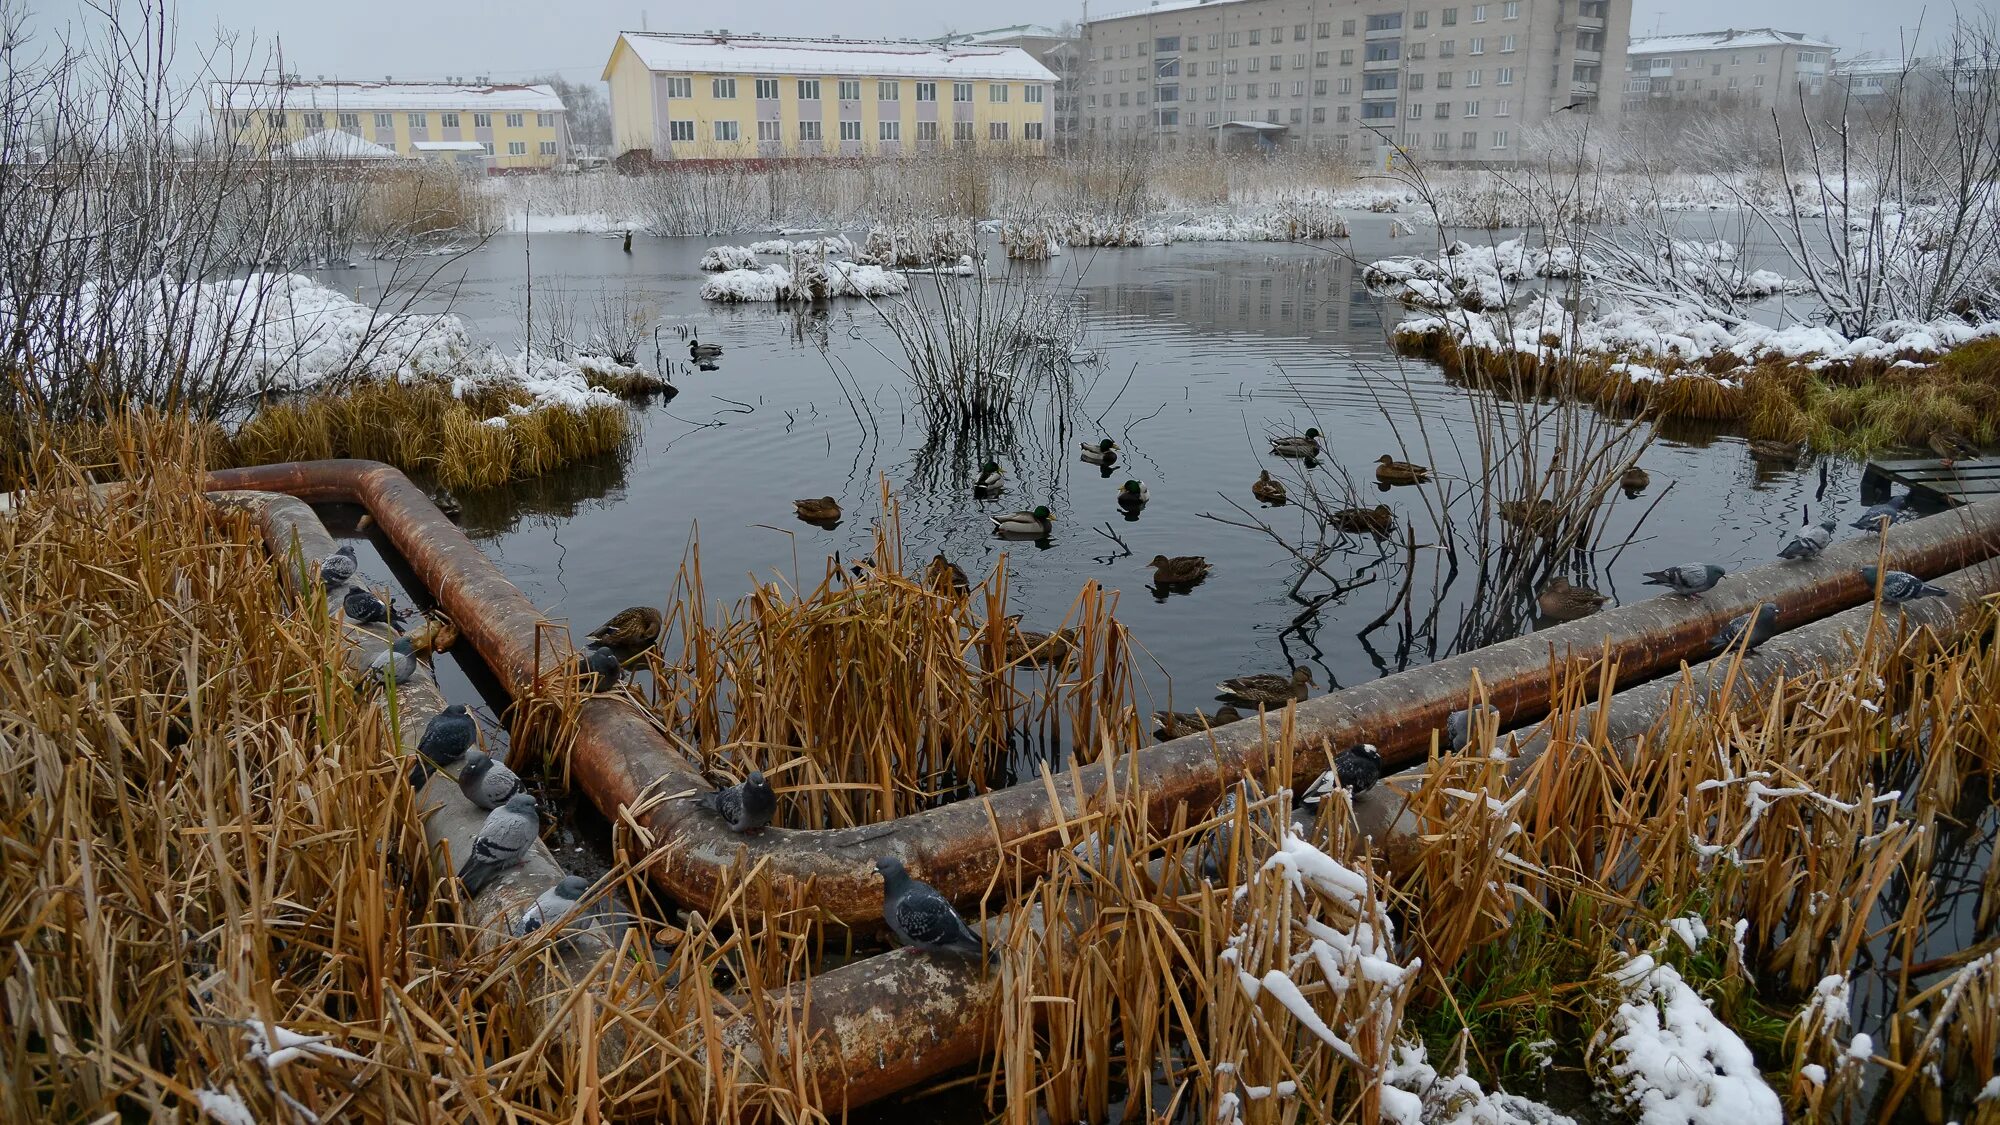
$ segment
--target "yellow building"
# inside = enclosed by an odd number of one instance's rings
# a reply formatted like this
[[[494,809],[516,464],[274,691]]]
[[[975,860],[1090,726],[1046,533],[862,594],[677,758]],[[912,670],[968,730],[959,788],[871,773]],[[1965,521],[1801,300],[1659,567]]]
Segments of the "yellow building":
[[[621,33],[602,75],[610,90],[614,151],[661,160],[813,156],[897,155],[953,144],[1018,147],[1041,153],[1051,130],[1055,75],[1020,48],[887,40],[824,40],[719,34]]]
[[[404,157],[451,161],[504,171],[548,169],[570,160],[566,118],[561,100],[550,86],[449,82],[315,82],[285,81],[220,83],[211,88],[210,109],[220,134],[259,151],[286,148],[301,151],[339,148],[324,142],[298,149],[302,142],[330,131],[362,139]]]

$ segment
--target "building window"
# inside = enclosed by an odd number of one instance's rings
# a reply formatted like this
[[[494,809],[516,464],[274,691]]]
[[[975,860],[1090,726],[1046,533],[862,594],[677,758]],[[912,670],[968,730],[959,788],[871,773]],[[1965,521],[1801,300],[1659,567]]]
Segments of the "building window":
[[[782,142],[782,122],[775,120],[758,120],[757,125],[757,138],[759,142]]]
[[[1345,66],[1349,66],[1353,64],[1354,60],[1354,53],[1353,49],[1345,49],[1340,51],[1340,65]]]
[[[1344,123],[1350,121],[1350,107],[1345,105],[1336,107],[1336,118],[1337,122]]]
[[[473,113],[473,124],[475,128],[482,129],[490,129],[492,125],[491,113]]]
[[[1514,81],[1514,67],[1502,67],[1496,69],[1496,84],[1502,86],[1512,85]]]
[[[1304,69],[1307,57],[1302,53],[1293,54],[1293,61],[1292,63],[1293,69]]]
[[[1280,83],[1272,82],[1267,86],[1267,96],[1274,98],[1278,97],[1280,92]]]
[[[302,125],[309,129],[323,129],[325,125],[325,116],[323,112],[302,113]]]
[[[1483,82],[1483,70],[1474,69],[1466,72],[1466,79],[1464,84],[1466,88],[1477,88],[1481,86]]]
[[[1384,72],[1364,75],[1363,91],[1384,91],[1397,89],[1399,77],[1395,72]]]
[[[1291,84],[1290,96],[1297,97],[1303,96],[1305,91],[1305,83],[1302,81],[1296,81]]]
[[[1362,120],[1373,120],[1394,119],[1396,106],[1393,101],[1372,101],[1362,103]]]
[[[1493,143],[1492,147],[1495,149],[1504,149],[1508,147],[1509,141],[1509,133],[1505,130],[1498,130],[1493,135]]]
[[[267,112],[266,119],[268,128],[281,130],[286,128],[286,114],[282,112]]]
[[[457,113],[441,113],[440,118],[440,124],[442,128],[455,129],[460,127],[460,115]]]
[[[1447,102],[1441,102],[1435,104],[1433,108],[1433,117],[1437,119],[1448,119],[1450,115],[1451,103]]]
[[[1329,65],[1330,57],[1330,53],[1326,51],[1315,52],[1313,65],[1317,68],[1324,68]]]
[[[1344,154],[1347,150],[1349,146],[1349,137],[1344,134],[1334,137],[1334,148],[1336,152]]]
[[[504,120],[506,127],[518,129],[523,127],[524,117],[523,113],[509,113],[505,115]],[[733,98],[733,80],[730,80],[732,84],[731,95]]]
[[[1208,49],[1213,50],[1218,49],[1220,40],[1219,33],[1210,33],[1207,38],[1207,45]]]
[[[838,95],[840,100],[857,101],[861,98],[861,80],[838,80]]]
[[[989,139],[995,141],[1004,141],[1008,139],[1008,122],[990,122],[989,127]]]
[[[376,128],[382,130],[393,130],[393,114],[384,112],[374,114],[374,123]]]
[[[1482,4],[1476,4],[1472,6],[1471,18],[1472,22],[1477,23],[1485,22],[1487,17],[1487,9],[1488,5]]]
[[[1453,72],[1446,71],[1439,73],[1436,77],[1436,87],[1441,90],[1448,89],[1453,86]]]
[[[799,134],[799,140],[807,142],[818,142],[822,140],[822,122],[813,120],[802,120],[798,122]]]
[[[969,142],[973,140],[973,123],[968,121],[954,122],[954,141],[961,142]]]
[[[1476,118],[1480,116],[1481,106],[1481,100],[1469,100],[1464,103],[1464,108],[1461,116],[1465,118]]]
[[[1423,43],[1414,43],[1409,45],[1407,52],[1407,58],[1414,60],[1420,60],[1426,58],[1426,52],[1427,44]]]
[[[1227,33],[1226,39],[1228,48],[1235,48],[1239,45],[1241,36],[1239,32],[1232,31]]]
[[[1024,102],[1032,104],[1040,104],[1044,102],[1046,86],[1031,84],[1024,87],[1023,94]]]
[[[1409,107],[1406,115],[1408,119],[1415,120],[1423,119],[1423,107],[1421,103],[1412,103]]]
[[[1248,61],[1248,71],[1255,74],[1261,70],[1262,61],[1260,56],[1252,56]]]
[[[1520,18],[1520,5],[1519,0],[1508,0],[1503,5],[1503,19],[1511,20]]]
[[[820,79],[799,79],[797,85],[797,95],[799,100],[806,101],[816,101],[820,99]]]
[[[729,120],[727,121],[714,121],[713,126],[713,139],[718,142],[735,142],[739,140],[739,127],[737,121]]]
[[[407,122],[410,128],[414,129],[423,128],[427,128],[427,114],[422,112],[412,112],[407,115]]]
[[[1315,24],[1315,37],[1318,39],[1326,39],[1331,37],[1331,21],[1322,21]]]
[[[1455,57],[1455,40],[1444,40],[1439,43],[1439,57],[1442,59],[1447,59]]]
[[[480,141],[482,155],[486,157],[491,157],[495,155],[494,142],[490,141]],[[690,130],[689,139],[692,139],[692,123],[689,122]]]
[[[1443,150],[1449,147],[1450,137],[1449,132],[1437,132],[1432,135],[1431,142],[1431,146],[1435,149]]]
[[[1353,37],[1357,32],[1357,21],[1350,19],[1342,21],[1342,28],[1341,33],[1343,37]]]
[[[1402,26],[1402,12],[1389,13],[1367,16],[1367,30],[1371,32],[1389,30],[1399,30]]]
[[[1759,52],[1756,57],[1757,64],[1762,65],[1767,64],[1767,52]]]
[[[1507,117],[1511,116],[1511,102],[1506,100],[1497,100],[1494,109],[1494,116],[1499,117]]]
[[[1040,141],[1044,139],[1043,130],[1043,123],[1039,122],[1024,122],[1022,139],[1028,141]]]
[[[1006,103],[1009,99],[1009,87],[1004,83],[991,83],[989,87],[989,102],[996,103]]]
[[[777,100],[779,96],[779,83],[777,79],[756,79],[754,86],[755,99],[773,101]]]
[[[1441,10],[1441,26],[1456,26],[1458,21],[1458,10],[1454,7],[1448,7]]]
[[[1469,39],[1468,48],[1468,54],[1476,56],[1485,54],[1484,38],[1475,36]]]
[[[1425,75],[1418,73],[1413,73],[1408,76],[1407,88],[1412,91],[1421,91],[1424,87]]]
[[[1329,82],[1324,79],[1314,80],[1313,87],[1313,94],[1317,97],[1323,97],[1327,95]]]
[[[1753,77],[1753,86],[1758,87],[1763,87],[1765,84],[1766,75],[1759,74]]]
[[[916,140],[920,142],[936,142],[939,138],[939,123],[935,121],[921,121],[916,123]]]
[[[862,123],[858,121],[844,121],[839,122],[839,133],[841,141],[852,141],[859,142],[862,138]]]
[[[878,81],[878,101],[900,101],[900,82],[894,81]]]
[[[337,118],[339,127],[345,129],[359,129],[359,113],[340,113]]]
[[[892,121],[880,121],[878,125],[878,139],[882,141],[900,141],[900,122]]]
[[[935,102],[937,98],[937,86],[935,82],[917,82],[916,87],[916,102]]]
[[[1503,53],[1510,53],[1516,51],[1517,47],[1517,36],[1512,34],[1502,36],[1500,50]]]
[[[1369,44],[1364,50],[1364,62],[1392,61],[1400,58],[1400,42],[1392,40]]]
[[[526,142],[522,141],[513,141],[508,143],[508,156],[522,156],[526,155]]]
[[[1261,29],[1251,29],[1248,33],[1248,43],[1252,46],[1260,45],[1261,41],[1262,33]]]
[[[556,155],[557,151],[557,142],[552,140],[544,140],[539,143],[539,150],[541,155],[550,156]]]
[[[1343,78],[1338,81],[1338,93],[1344,96],[1352,94],[1352,78]]]
[[[973,84],[969,82],[957,82],[953,84],[954,103],[970,103],[973,99]]]
[[[553,128],[555,125],[555,113],[537,113],[537,126],[540,128]]]
[[[669,98],[691,98],[692,77],[681,76],[667,78],[668,94]]]
[[[1160,37],[1155,39],[1154,49],[1155,53],[1174,53],[1181,50],[1181,41],[1178,36]]]
[[[1421,10],[1414,13],[1412,22],[1414,28],[1421,29],[1428,27],[1428,18],[1429,14],[1427,10]]]
[[[735,78],[715,78],[711,80],[712,98],[723,100],[734,100],[737,94]]]
[[[253,119],[253,115],[248,113],[238,113],[233,115],[234,124],[236,129],[241,130],[246,130],[251,126]]]
[[[1727,88],[1731,90],[1735,90],[1739,88],[1739,80],[1737,76],[1730,76],[1727,81]]]

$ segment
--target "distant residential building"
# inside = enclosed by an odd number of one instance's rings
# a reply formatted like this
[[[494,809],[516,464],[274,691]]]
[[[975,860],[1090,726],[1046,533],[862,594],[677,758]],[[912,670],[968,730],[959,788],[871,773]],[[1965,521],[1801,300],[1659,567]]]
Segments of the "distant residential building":
[[[1606,108],[1599,95],[1604,76],[1622,74],[1632,0],[1513,0],[1479,4],[1365,0],[1165,0],[1085,22],[1081,116],[1085,138],[1112,143],[1138,142],[1169,151],[1211,146],[1311,146],[1381,165],[1397,146],[1421,160],[1456,164],[1509,162],[1519,158],[1522,134],[1559,113],[1598,115]]]
[[[210,90],[210,109],[220,134],[243,146],[272,151],[324,132],[344,133],[410,158],[445,159],[502,170],[549,169],[569,160],[564,105],[550,86],[494,84],[478,82],[286,81],[217,83]],[[321,146],[334,151],[342,147],[330,139]]]
[[[1068,23],[1061,28],[1033,24],[1022,24],[948,36],[940,42],[956,46],[1009,46],[1021,48],[1055,74],[1051,123],[1055,142],[1067,142],[1079,128],[1081,103],[1079,83],[1082,76],[1080,31]]]
[[[602,75],[610,87],[614,152],[641,153],[655,160],[890,155],[935,149],[948,145],[1008,146],[1041,153],[1050,139],[1056,74],[1020,47],[963,45],[901,40],[812,39],[742,35],[621,32]]]
[[[1988,59],[1948,59],[1942,56],[1919,56],[1910,58],[1865,57],[1837,62],[1831,76],[1830,90],[1834,96],[1842,96],[1863,107],[1892,102],[1897,94],[1906,90],[1921,95],[1944,94],[1947,81],[1961,94],[1983,89],[1999,78],[2000,74]]]
[[[1800,96],[1819,97],[1826,87],[1836,46],[1800,33],[1766,28],[1755,28],[1636,38],[1629,43],[1622,98],[1627,111],[1666,108],[1762,108],[1780,104],[1796,105]]]

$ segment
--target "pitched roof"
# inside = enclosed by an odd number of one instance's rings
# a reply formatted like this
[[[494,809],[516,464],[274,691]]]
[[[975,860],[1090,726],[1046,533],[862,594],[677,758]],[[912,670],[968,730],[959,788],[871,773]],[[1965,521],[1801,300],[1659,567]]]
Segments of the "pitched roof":
[[[215,83],[211,88],[209,102],[212,109],[266,110],[271,109],[346,111],[436,111],[563,112],[560,96],[549,85],[331,81],[327,82],[250,82]]]
[[[1628,56],[1650,55],[1722,49],[1746,49],[1778,47],[1837,50],[1836,45],[1801,34],[1769,28],[1732,29],[1715,31],[1633,38],[1627,47]]]
[[[1007,40],[1019,38],[1036,38],[1059,39],[1071,38],[1054,27],[1036,24],[1020,24],[1010,26],[956,34],[943,38],[941,42],[973,45],[1002,43]]]
[[[875,75],[966,80],[973,79],[1055,82],[1057,76],[1018,47],[962,45],[903,40],[816,39],[738,35],[627,32],[619,37],[650,70],[722,74],[836,75],[851,76]]]
[[[1128,9],[1099,16],[1086,21],[1091,24],[1198,7],[1214,7],[1231,3],[1242,2],[1242,0],[1156,0],[1147,7]]]
[[[395,150],[343,131],[322,129],[286,146],[285,153],[294,158],[322,160],[367,160],[396,159],[400,156]]]

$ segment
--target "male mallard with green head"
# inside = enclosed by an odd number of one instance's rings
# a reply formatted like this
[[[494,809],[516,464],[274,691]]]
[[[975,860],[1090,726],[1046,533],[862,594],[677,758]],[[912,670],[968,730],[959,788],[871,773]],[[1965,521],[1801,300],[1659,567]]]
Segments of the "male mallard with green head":
[[[1392,455],[1384,454],[1377,461],[1376,478],[1380,483],[1394,485],[1424,484],[1430,471],[1429,467],[1410,462],[1396,460]]]
[[[689,348],[691,361],[699,362],[711,360],[719,357],[725,349],[720,345],[700,343],[698,333],[690,339]]]
[[[983,465],[980,473],[973,486],[976,496],[992,496],[1003,490],[1005,473],[996,461],[988,461]]]
[[[1309,668],[1303,666],[1296,668],[1288,677],[1272,674],[1255,674],[1227,679],[1218,685],[1218,695],[1233,701],[1276,708],[1290,702],[1302,701],[1308,697],[1313,678]]]
[[[1095,444],[1087,443],[1082,444],[1081,459],[1087,463],[1100,466],[1109,466],[1116,463],[1118,446],[1110,439],[1106,438]]]
[[[1286,457],[1303,458],[1316,457],[1320,452],[1319,438],[1322,434],[1315,428],[1308,428],[1303,435],[1294,435],[1282,436],[1271,439],[1271,450],[1274,455]]]
[[[1156,586],[1165,587],[1191,586],[1203,580],[1212,568],[1203,556],[1179,556],[1170,558],[1162,555],[1156,555],[1149,564],[1154,570],[1154,582]]]
[[[1149,493],[1145,486],[1136,480],[1127,480],[1121,487],[1117,496],[1118,505],[1128,512],[1137,510],[1145,505],[1149,499]]]
[[[1019,511],[1002,515],[989,516],[996,533],[1002,535],[1044,537],[1049,533],[1054,519],[1046,506],[1039,506],[1030,511]]]
[[[1547,583],[1537,597],[1537,605],[1543,615],[1557,621],[1577,620],[1595,613],[1608,601],[1608,597],[1588,588],[1572,584],[1567,577],[1557,576]]]
[[[821,524],[837,523],[842,517],[842,510],[837,500],[829,495],[821,498],[796,499],[794,503],[798,518],[808,523]]]
[[[1254,498],[1267,505],[1276,506],[1285,504],[1287,500],[1287,492],[1283,483],[1272,478],[1268,470],[1262,470],[1257,481],[1250,487]]]

